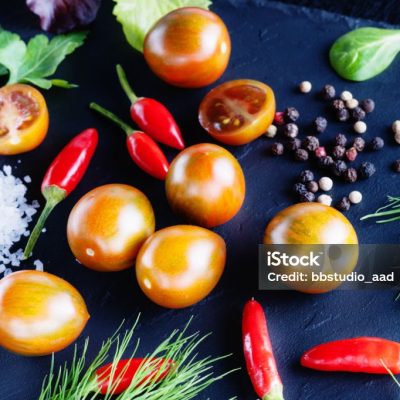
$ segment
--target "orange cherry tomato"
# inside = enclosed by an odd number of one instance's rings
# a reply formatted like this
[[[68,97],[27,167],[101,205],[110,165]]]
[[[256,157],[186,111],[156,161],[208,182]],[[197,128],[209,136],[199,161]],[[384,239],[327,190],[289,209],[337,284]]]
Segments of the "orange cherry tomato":
[[[248,143],[256,139],[266,132],[274,118],[276,106],[274,92],[270,87],[258,81],[242,79],[227,82],[220,85],[210,91],[205,97],[200,105],[199,116],[200,125],[215,139],[223,143],[230,145],[240,145]]]
[[[314,203],[300,203],[289,207],[279,212],[270,222],[265,229],[264,244],[283,244],[300,245],[293,254],[300,256],[307,255],[312,251],[320,250],[313,246],[309,247],[306,245],[325,245],[320,249],[324,255],[318,271],[326,275],[331,275],[335,272],[342,274],[350,274],[357,265],[359,251],[357,234],[349,220],[341,213],[332,207],[312,202]],[[284,269],[280,266],[280,272],[290,273],[295,272],[302,272],[310,277],[306,282],[295,282],[287,283],[297,290],[308,293],[323,293],[334,289],[339,286],[341,282],[337,280],[324,282],[320,281],[312,281],[311,277],[312,267],[290,266]],[[329,255],[332,250],[334,256]]]
[[[245,196],[245,180],[241,166],[231,153],[218,145],[210,144],[197,144],[182,151],[173,161],[167,174],[166,185],[166,192],[168,201],[173,210],[191,222],[204,227],[214,227],[226,222],[235,216],[242,206]]]
[[[88,312],[84,301],[80,294],[74,287],[64,280],[54,275],[45,272],[25,270],[13,273],[0,280],[0,345],[13,352],[28,356],[38,356],[47,355],[62,350],[72,343],[82,332],[89,318]]]
[[[152,207],[146,196],[139,190],[128,185],[118,184],[108,184],[94,189],[83,196],[73,208],[68,219],[67,230],[68,241],[72,252],[79,261],[87,267],[99,271],[118,271],[131,267],[142,244],[155,231],[155,219]]]
[[[0,155],[13,155],[27,152],[34,149],[40,145],[44,139],[47,133],[49,124],[49,116],[47,106],[44,98],[40,92],[31,86],[23,84],[11,84],[0,89]]]
[[[179,225],[166,228],[156,232],[146,241],[140,250],[136,262],[136,274],[139,285],[148,298],[157,304],[167,308],[182,308],[190,306],[204,299],[216,286],[224,270],[226,257],[226,248],[224,240],[217,234],[209,230],[195,226],[185,225]]]
[[[144,44],[144,56],[148,64],[154,73],[169,84],[187,88],[196,88],[205,86],[214,82],[224,73],[229,61],[231,50],[231,43],[228,31],[223,21],[214,13],[201,8],[185,7],[171,12],[159,20],[146,36]]]

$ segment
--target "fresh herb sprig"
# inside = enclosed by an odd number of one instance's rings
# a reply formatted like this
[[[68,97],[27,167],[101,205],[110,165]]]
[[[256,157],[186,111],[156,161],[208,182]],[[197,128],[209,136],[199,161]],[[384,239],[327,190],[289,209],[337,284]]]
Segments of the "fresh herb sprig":
[[[386,223],[395,221],[400,220],[400,197],[388,196],[388,204],[385,205],[377,209],[374,213],[363,216],[360,220],[365,220],[371,218],[383,218],[376,221],[376,223]]]
[[[17,34],[4,30],[0,27],[0,75],[10,75],[7,84],[20,83],[29,83],[44,89],[48,89],[54,86],[65,88],[71,88],[77,86],[62,79],[51,78],[56,71],[58,67],[65,58],[83,44],[88,32],[75,32],[63,35],[54,36],[50,41],[45,35],[41,34],[35,36],[26,43]]]
[[[111,396],[118,384],[118,379],[114,379],[117,365],[134,341],[133,337],[138,321],[137,319],[133,327],[121,335],[119,328],[114,335],[102,343],[100,350],[93,360],[86,367],[89,342],[87,338],[79,357],[76,346],[71,366],[65,365],[56,370],[53,356],[49,375],[45,378],[39,400],[92,400],[98,397],[100,385],[95,374],[96,370],[106,362],[111,351],[115,348],[112,360],[112,366],[110,374],[104,378],[111,382],[107,394],[102,397],[106,400],[114,399],[119,400],[191,400],[208,387],[236,370],[230,371],[221,375],[215,376],[213,372],[213,368],[216,362],[229,356],[215,357],[208,357],[199,360],[197,352],[198,347],[209,335],[201,336],[198,332],[190,335],[186,334],[190,321],[182,331],[176,330],[155,349],[153,353],[146,356],[145,360],[136,372],[130,385],[125,392],[117,396]],[[134,358],[139,348],[140,342],[138,338],[134,344],[129,358]],[[168,360],[174,360],[172,370]],[[122,371],[118,376],[123,376],[126,371]],[[160,366],[160,359],[166,360]],[[160,381],[159,376],[166,376]],[[158,372],[154,374],[156,367]]]

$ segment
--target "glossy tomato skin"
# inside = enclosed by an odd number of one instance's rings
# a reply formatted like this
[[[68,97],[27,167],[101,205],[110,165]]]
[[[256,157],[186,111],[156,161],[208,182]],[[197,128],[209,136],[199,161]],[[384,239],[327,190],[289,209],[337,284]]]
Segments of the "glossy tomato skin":
[[[157,304],[167,308],[181,308],[188,307],[202,300],[214,289],[221,277],[224,270],[226,258],[226,248],[224,240],[217,234],[209,230],[195,226],[185,225],[179,225],[166,228],[156,232],[148,239],[140,250],[136,262],[136,274],[139,285],[148,298]]]
[[[348,274],[352,272],[357,264],[359,251],[357,234],[349,220],[341,213],[332,207],[314,202],[310,203],[300,203],[289,207],[277,213],[265,228],[264,244],[281,244],[302,245],[296,249],[296,255],[308,255],[310,251],[319,252],[320,249],[322,253],[320,265],[322,273],[329,275],[335,272],[343,274]],[[335,289],[340,285],[341,281],[313,282],[309,278],[307,283],[301,282],[289,283],[294,289],[308,293],[323,293]],[[289,273],[296,271],[311,274],[312,270],[309,266],[303,267],[295,266],[283,271]],[[329,254],[330,245],[338,250],[338,245],[345,245],[340,247],[340,257],[331,258]],[[307,245],[324,245],[317,249],[315,246],[307,247]]]
[[[0,280],[0,345],[15,353],[27,356],[44,356],[62,350],[72,343],[82,332],[89,318],[88,312],[84,301],[79,292],[70,284],[57,276],[44,272],[27,270],[16,272]]]
[[[190,88],[199,88],[210,84],[217,80],[224,72],[228,64],[231,51],[231,43],[229,33],[223,21],[214,13],[204,9],[192,7],[184,7],[171,12],[158,21],[146,36],[144,44],[144,56],[149,66],[155,74],[168,83],[179,87]]]
[[[205,97],[200,105],[199,114],[199,121],[203,128],[215,139],[225,144],[232,145],[242,145],[250,142],[256,139],[266,132],[273,121],[276,109],[276,104],[273,90],[267,85],[258,81],[246,79],[241,79],[223,83],[210,91]]]
[[[71,250],[77,259],[87,267],[99,271],[109,272],[122,270],[132,266],[141,245],[155,230],[155,219],[152,207],[146,196],[140,191],[132,186],[120,184],[108,184],[94,189],[82,197],[74,207],[69,217],[67,227],[67,236]]]
[[[231,153],[217,145],[204,143],[189,147],[180,153],[173,161],[167,174],[166,185],[166,192],[168,201],[173,210],[184,217],[190,222],[207,228],[218,226],[228,221],[235,216],[242,206],[245,196],[245,180],[241,166]]]
[[[44,98],[38,90],[31,86],[23,84],[7,85],[0,89],[0,155],[14,155],[24,153],[32,150],[39,146],[47,135],[49,123],[49,115],[46,103]]]

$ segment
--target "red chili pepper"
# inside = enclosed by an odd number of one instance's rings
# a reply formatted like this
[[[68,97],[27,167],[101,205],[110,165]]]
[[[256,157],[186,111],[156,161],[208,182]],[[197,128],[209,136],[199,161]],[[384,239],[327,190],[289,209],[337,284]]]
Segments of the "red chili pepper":
[[[389,370],[394,374],[400,374],[400,343],[376,337],[360,337],[329,342],[324,344],[319,345],[307,351],[301,358],[301,365],[308,368],[324,371],[335,371],[358,372],[374,374],[389,374]]]
[[[138,98],[133,91],[128,82],[123,68],[119,65],[116,66],[120,84],[131,102],[131,106],[130,111],[132,120],[137,124],[139,128],[145,132],[157,141],[177,149],[180,150],[184,149],[185,145],[179,128],[174,118],[167,108],[161,103],[154,99],[143,97]]]
[[[268,331],[266,319],[264,312],[260,304],[253,299],[245,305],[242,322],[243,346],[244,354],[248,372],[254,388],[258,396],[263,400],[283,400],[283,386],[278,372]]]
[[[96,372],[97,383],[100,393],[104,395],[109,394],[119,394],[125,391],[131,384],[131,383],[139,369],[143,366],[147,359],[139,358],[134,359],[120,360],[113,370],[113,363],[107,364],[99,368]],[[154,364],[154,370],[140,382],[137,385],[141,385],[146,382],[151,382],[154,378],[155,382],[159,382],[166,377],[170,370],[174,362],[162,359],[158,359]]]
[[[24,258],[26,259],[30,256],[48,217],[56,205],[68,196],[75,188],[81,180],[86,171],[97,146],[98,140],[98,133],[96,129],[90,128],[75,136],[60,152],[50,165],[43,179],[41,189],[43,195],[46,200],[46,204],[30,236],[24,252]]]
[[[129,154],[134,162],[143,170],[150,175],[161,180],[165,180],[169,168],[169,164],[163,152],[154,140],[144,132],[136,131],[112,113],[96,103],[91,103],[90,108],[96,111],[108,119],[112,121],[127,133],[127,140],[126,142]]]

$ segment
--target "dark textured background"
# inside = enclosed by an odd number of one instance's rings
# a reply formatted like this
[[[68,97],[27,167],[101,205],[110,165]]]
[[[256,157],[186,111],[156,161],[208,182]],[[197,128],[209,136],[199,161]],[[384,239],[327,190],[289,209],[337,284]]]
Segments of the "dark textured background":
[[[154,305],[142,295],[136,283],[133,270],[112,274],[99,274],[78,265],[69,251],[65,236],[65,224],[72,206],[87,191],[104,183],[119,182],[134,185],[146,193],[154,206],[158,228],[182,222],[170,211],[166,201],[162,183],[152,180],[133,165],[125,149],[124,136],[119,130],[90,112],[86,106],[93,99],[128,118],[128,102],[118,85],[114,69],[115,63],[122,62],[138,94],[157,98],[169,106],[182,127],[188,144],[211,140],[199,127],[196,117],[198,104],[209,88],[193,91],[174,89],[160,81],[149,71],[141,55],[132,50],[124,39],[121,29],[111,14],[112,1],[105,1],[86,44],[67,60],[56,75],[80,83],[79,89],[69,91],[54,89],[45,93],[51,116],[50,132],[42,146],[33,152],[19,157],[1,157],[0,163],[16,165],[14,173],[20,176],[30,174],[33,179],[29,195],[40,200],[40,181],[50,161],[70,138],[88,126],[98,126],[101,140],[92,164],[81,185],[52,215],[34,255],[44,261],[46,270],[65,278],[79,289],[87,302],[91,318],[78,345],[82,347],[83,337],[91,336],[90,357],[94,354],[102,340],[113,332],[124,318],[130,325],[140,310],[143,315],[137,334],[142,337],[143,352],[150,350],[173,329],[184,325],[190,315],[194,315],[193,329],[215,333],[201,348],[201,355],[234,353],[233,357],[221,363],[222,370],[243,366],[241,351],[240,319],[243,303],[253,295],[263,304],[268,315],[270,331],[283,381],[287,400],[320,400],[399,399],[399,390],[388,377],[353,374],[325,374],[300,368],[298,360],[304,350],[320,342],[349,336],[376,335],[400,341],[399,308],[392,292],[336,292],[319,296],[310,296],[292,292],[270,293],[257,291],[257,245],[261,240],[266,223],[276,212],[292,202],[289,189],[302,166],[285,158],[273,159],[267,155],[268,140],[262,138],[246,146],[231,149],[242,164],[247,179],[247,197],[244,206],[234,220],[216,229],[227,241],[228,261],[225,274],[217,288],[206,300],[186,310],[168,311]],[[400,61],[396,60],[387,72],[366,83],[347,83],[338,78],[329,67],[327,57],[328,48],[338,36],[359,25],[370,24],[359,20],[260,0],[249,1],[217,0],[213,8],[225,21],[232,35],[233,51],[230,66],[221,81],[245,77],[259,79],[272,85],[277,95],[278,109],[294,104],[302,114],[300,126],[306,133],[311,121],[326,109],[314,93],[304,96],[297,93],[298,81],[309,78],[317,89],[329,81],[340,90],[348,88],[361,98],[373,95],[377,102],[377,110],[368,120],[369,130],[367,137],[380,134],[389,142],[385,152],[361,155],[360,160],[370,159],[380,168],[374,178],[356,186],[364,193],[365,201],[347,214],[358,231],[360,241],[366,243],[399,242],[400,234],[397,223],[384,226],[358,222],[360,216],[376,208],[387,194],[398,194],[398,178],[388,166],[400,154],[390,138],[388,127],[399,115],[398,89]],[[50,357],[25,358],[0,350],[0,400],[34,400],[50,364]],[[16,31],[26,39],[38,32],[36,19],[27,12],[21,0],[1,4],[0,23],[4,28]],[[198,399],[225,400],[236,394],[240,400],[256,399],[245,370],[216,385]],[[332,123],[324,136],[332,139],[339,129],[351,135],[351,128]],[[349,186],[337,183],[333,192],[336,198],[349,192]],[[58,363],[72,359],[71,347],[55,356]],[[176,153],[168,149],[168,157],[172,158]]]

